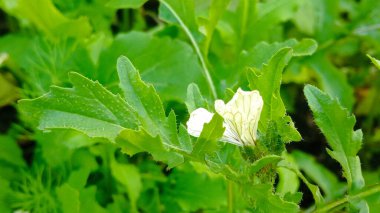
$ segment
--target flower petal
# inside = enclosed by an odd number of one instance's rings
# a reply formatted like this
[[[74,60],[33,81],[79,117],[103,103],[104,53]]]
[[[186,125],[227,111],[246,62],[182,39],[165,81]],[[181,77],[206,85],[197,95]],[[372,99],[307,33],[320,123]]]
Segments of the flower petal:
[[[244,91],[239,88],[231,100],[226,104],[221,100],[217,100],[215,103],[215,109],[225,120],[226,124],[230,126],[234,135],[235,133],[242,143],[249,144],[253,145],[257,138],[257,131],[258,123],[263,106],[263,102],[262,98],[257,90],[253,91]]]
[[[231,128],[229,125],[224,122],[223,125],[225,127],[225,131],[221,139],[220,140],[224,142],[230,143],[235,145],[242,146],[244,145],[239,139],[235,132]]]
[[[199,137],[202,131],[204,124],[210,122],[214,114],[210,112],[203,108],[199,108],[195,110],[190,114],[190,118],[187,123],[187,130],[189,134],[195,137]],[[241,146],[244,145],[240,142],[238,137],[229,126],[229,125],[224,122],[223,125],[225,127],[225,131],[222,138],[221,137],[221,141],[231,143],[235,145]]]
[[[197,137],[199,137],[202,131],[203,127],[204,124],[210,122],[214,114],[210,112],[203,108],[199,108],[195,110],[190,114],[190,117],[186,124],[187,126],[187,130],[190,135]]]

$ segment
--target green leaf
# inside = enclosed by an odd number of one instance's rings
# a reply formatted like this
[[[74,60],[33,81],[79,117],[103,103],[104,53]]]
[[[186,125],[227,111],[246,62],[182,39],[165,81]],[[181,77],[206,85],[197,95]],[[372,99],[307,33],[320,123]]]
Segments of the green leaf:
[[[316,205],[319,206],[324,202],[324,199],[319,189],[319,187],[309,182],[309,181],[300,171],[298,167],[293,161],[288,160],[284,160],[278,163],[278,167],[288,169],[294,172],[306,185],[312,194]]]
[[[274,155],[267,155],[257,160],[249,166],[249,173],[252,174],[256,173],[262,169],[263,168],[270,164],[274,164],[278,162],[282,159],[280,156]]]
[[[42,130],[59,129],[73,129],[84,133],[91,137],[98,137],[107,139],[113,141],[122,129],[126,128],[137,129],[138,122],[135,110],[130,107],[121,97],[110,92],[97,82],[92,81],[77,73],[70,73],[70,79],[74,87],[72,88],[64,88],[53,86],[48,94],[35,99],[19,101],[19,107],[28,117],[39,123],[38,128]]]
[[[124,98],[133,109],[135,109],[138,114],[139,119],[143,128],[146,128],[150,133],[154,135],[159,133],[165,129],[162,128],[162,125],[166,120],[165,112],[161,101],[153,86],[149,84],[146,84],[142,81],[138,72],[128,58],[122,56],[118,58],[117,63],[117,70],[120,82],[119,85],[122,91]]]
[[[309,66],[316,72],[319,77],[323,90],[332,97],[338,99],[341,105],[349,110],[351,110],[354,103],[354,98],[353,89],[348,82],[346,76],[331,63],[325,55],[327,53],[321,52],[317,54],[312,56],[308,61]]]
[[[209,167],[212,172],[217,173],[221,173],[227,178],[236,182],[240,182],[244,181],[246,177],[243,177],[243,174],[241,173],[241,169],[248,164],[242,156],[242,154],[236,145],[228,144],[228,143],[217,151],[206,155],[205,161],[207,166]]]
[[[0,107],[2,107],[10,104],[17,100],[19,97],[19,93],[18,89],[15,85],[13,77],[9,75],[0,74]],[[1,57],[5,55],[1,54],[0,55],[0,68],[1,66]]]
[[[254,69],[250,72],[248,72],[248,77],[249,85],[252,90],[259,90],[264,102],[264,106],[260,118],[260,129],[265,131],[267,127],[267,122],[270,120],[274,120],[283,117],[286,113],[284,105],[280,97],[280,90],[282,75],[283,70],[288,63],[291,58],[292,50],[289,48],[283,48],[274,55],[270,60],[267,65],[263,65],[263,69]]]
[[[291,118],[291,117],[286,115],[286,116],[283,117],[277,120],[276,121],[276,126],[278,133],[281,137],[282,141],[286,142],[299,141],[303,138],[297,130]]]
[[[106,5],[106,6],[117,9],[122,9],[131,8],[136,9],[141,7],[147,0],[110,0]]]
[[[186,102],[185,102],[189,113],[193,111],[198,108],[202,108],[209,109],[207,100],[203,98],[203,97],[197,85],[197,84],[192,83],[188,86],[187,91],[187,97]]]
[[[329,42],[330,39],[338,36],[337,33],[340,30],[338,24],[333,20],[338,20],[340,11],[339,2],[335,1],[330,1],[326,0],[322,1],[317,0],[313,0],[309,2],[313,12],[307,14],[299,19],[307,19],[314,23],[314,35],[320,43]]]
[[[286,168],[282,168],[278,167],[277,170],[277,174],[278,172],[279,179],[278,183],[276,187],[276,192],[284,196],[288,194],[297,193],[298,188],[299,190],[300,183],[299,179],[295,172]]]
[[[277,155],[281,155],[281,153],[285,150],[285,146],[282,140],[277,127],[277,124],[271,120],[270,119],[267,130],[260,138],[258,142],[257,147],[261,151],[265,153],[269,153]]]
[[[231,0],[212,0],[208,8],[207,13],[208,13],[206,17],[204,17],[198,18],[199,22],[199,27],[204,29],[205,30],[201,32],[205,35],[205,39],[202,43],[202,49],[205,56],[207,56],[209,51],[209,49],[213,36],[215,30],[219,20],[222,16],[224,12],[230,1]],[[206,2],[202,0],[203,1],[197,2],[195,3],[201,5],[201,2]]]
[[[80,209],[79,192],[68,184],[66,183],[61,186],[60,186],[55,189],[57,194],[58,199],[61,203],[62,208],[63,212],[66,212],[79,213]]]
[[[200,40],[201,36],[200,32],[198,30],[198,26],[196,22],[195,13],[195,2],[192,0],[183,0],[179,1],[175,0],[160,0],[159,14],[160,18],[168,22],[178,24],[184,29],[186,33],[195,38],[195,40]]]
[[[212,178],[207,175],[203,173],[200,174],[193,171],[186,171],[174,170],[172,174],[168,177],[171,179],[163,186],[163,191],[161,197],[167,209],[163,210],[166,212],[177,212],[179,211],[168,211],[172,206],[177,205],[181,208],[182,212],[194,212],[198,210],[207,209],[220,209],[225,208],[226,202],[226,190],[224,186],[225,181],[221,178]]]
[[[22,168],[22,167],[26,167],[26,164],[24,160],[22,155],[22,151],[15,140],[8,136],[2,135],[0,135],[0,161],[4,161],[12,165]]]
[[[277,185],[276,188],[276,192],[283,196],[287,195],[291,196],[296,194],[298,190],[300,185],[300,181],[298,177],[297,171],[293,170],[296,169],[295,165],[293,169],[284,167],[279,167],[279,165],[276,169],[279,176],[279,180]],[[288,161],[294,164],[294,159],[289,155],[285,153],[283,153],[282,157],[287,161]],[[316,192],[315,195],[313,193],[313,197],[315,198],[319,197],[318,196]],[[277,163],[280,164],[282,163]]]
[[[289,61],[292,55],[292,50],[289,48],[283,48],[276,53],[270,60],[267,65],[264,65],[262,69],[254,69],[248,72],[248,76],[249,86],[252,90],[258,90],[263,98],[264,104],[259,123],[259,132],[266,132],[268,128],[269,121],[274,120],[278,124],[277,128],[281,130],[280,132],[283,142],[297,141],[301,140],[301,136],[295,128],[293,123],[290,118],[287,118],[286,113],[285,107],[280,95],[280,90],[282,75],[283,70]],[[283,121],[279,121],[282,119]]]
[[[88,36],[91,32],[91,26],[87,18],[83,17],[76,19],[70,19],[63,15],[55,6],[51,0],[37,0],[33,1],[25,0],[14,1],[12,0],[2,0],[0,3],[0,7],[4,9],[4,10],[20,19],[26,19],[49,37],[53,39],[60,39],[68,37],[78,37],[82,38]]]
[[[90,165],[86,164],[86,165],[80,168],[79,170],[71,171],[70,175],[67,181],[68,184],[72,187],[78,190],[80,190],[84,189],[87,183],[90,173],[92,169],[88,167],[92,167]]]
[[[215,87],[209,71],[207,66],[207,56],[202,53],[198,43],[202,39],[202,34],[199,33],[198,28],[195,17],[194,4],[194,0],[184,0],[180,1],[174,0],[160,0],[159,14],[160,18],[169,22],[178,23],[185,32],[191,43],[199,59],[202,66],[202,71],[205,79],[211,92],[211,96],[215,99],[217,95]]]
[[[213,117],[209,123],[205,124],[200,135],[194,145],[193,150],[191,154],[197,157],[198,158],[204,159],[205,154],[208,154],[218,150],[218,140],[222,137],[225,130],[223,126],[223,119],[219,114],[215,113]]]
[[[147,152],[151,154],[156,161],[160,161],[164,162],[168,164],[169,168],[176,166],[184,162],[183,157],[175,152],[170,152],[164,145],[164,143],[160,137],[158,136],[153,137],[147,132],[143,129],[138,130],[124,129],[118,136],[116,139],[116,143],[121,147],[123,152],[129,155],[133,155],[137,153],[143,152]]]
[[[282,198],[286,201],[296,203],[300,203],[302,199],[303,194],[300,192],[296,192],[294,193],[289,193],[285,194],[284,198]]]
[[[80,193],[80,199],[79,197],[80,203],[80,212],[83,213],[89,213],[87,212],[96,213],[105,213],[109,212],[107,211],[101,206],[99,204],[95,196],[96,196],[97,187],[95,186],[91,186],[83,189]]]
[[[370,56],[370,55],[367,54],[367,56],[375,66],[376,68],[380,70],[380,61],[379,60],[375,58]]]
[[[140,195],[142,188],[141,176],[139,170],[135,167],[137,166],[126,164],[121,164],[113,160],[111,163],[111,170],[112,174],[115,178],[118,181],[126,187],[126,191],[127,191],[131,206],[131,212],[138,212],[137,209],[136,203]]]
[[[185,100],[187,87],[191,83],[197,83],[200,87],[202,94],[208,94],[202,74],[202,69],[194,52],[189,45],[182,41],[166,37],[162,38],[153,36],[151,34],[140,32],[132,32],[125,34],[118,34],[110,47],[103,52],[100,57],[98,72],[100,76],[98,77],[104,85],[117,81],[117,71],[114,63],[120,55],[124,55],[128,57],[139,71],[143,80],[154,85],[157,91],[164,100]]]
[[[356,120],[354,115],[350,115],[348,110],[343,108],[336,99],[333,99],[315,87],[310,85],[304,87],[304,92],[310,107],[313,112],[316,123],[326,138],[332,150],[327,150],[331,157],[332,157],[340,163],[343,169],[344,177],[347,179],[349,191],[355,191],[361,189],[364,185],[364,181],[361,170],[360,158],[357,155],[362,143],[362,134],[361,130],[353,130]]]
[[[120,89],[122,90],[125,100],[119,95],[115,95],[107,90],[97,82],[94,82],[76,73],[71,73],[70,78],[74,87],[70,89],[57,87],[52,87],[51,92],[37,99],[20,101],[20,109],[39,123],[39,128],[43,130],[56,129],[73,129],[84,133],[92,137],[99,137],[114,141],[124,146],[123,150],[130,154],[147,151],[152,153],[155,159],[168,163],[170,167],[179,164],[183,162],[183,157],[179,154],[175,152],[169,152],[169,148],[183,154],[191,152],[192,147],[190,139],[186,132],[185,128],[181,125],[178,133],[175,115],[172,111],[167,118],[161,101],[154,89],[152,85],[145,84],[141,79],[138,72],[126,57],[120,57],[118,61],[118,73],[120,77]]]
[[[293,50],[291,53],[293,57],[297,57],[306,56],[312,55],[316,50],[318,46],[317,42],[312,39],[302,39],[300,42],[295,39],[290,39],[283,42],[276,42],[272,43],[262,42],[259,43],[252,48],[246,51],[243,51],[240,57],[241,62],[241,66],[245,66],[252,67],[259,69],[261,69],[263,65],[268,63],[275,54],[279,51],[284,48],[290,48]]]
[[[144,83],[141,79],[139,74],[128,58],[121,56],[118,60],[117,64],[120,81],[120,87],[128,104],[138,112],[138,117],[142,128],[155,138],[156,138],[157,134],[160,138],[154,141],[162,141],[162,144],[167,148],[173,149],[185,153],[189,153],[191,148],[190,141],[183,134],[184,132],[182,127],[181,137],[178,137],[177,132],[177,128],[175,116],[174,112],[170,112],[168,117],[165,116],[165,112],[161,101],[158,95],[152,85]],[[130,132],[129,130],[125,130],[125,132]],[[121,138],[127,139],[122,136]],[[142,134],[146,136],[146,133]]]
[[[10,185],[10,182],[2,177],[0,177],[0,188],[3,190],[0,190],[0,211],[3,212],[12,212],[11,204],[9,201],[9,196],[13,193],[12,189]]]
[[[291,154],[300,169],[304,171],[307,176],[314,182],[319,185],[325,194],[327,199],[332,199],[336,198],[340,196],[344,193],[345,189],[344,184],[339,181],[335,174],[322,165],[317,162],[315,158],[310,155],[300,151],[295,151],[291,153]]]
[[[90,54],[86,48],[88,43],[79,42],[78,39],[63,39],[59,41],[51,41],[45,36],[32,35],[25,33],[16,33],[0,38],[0,52],[5,52],[10,56],[7,64],[14,74],[22,82],[21,96],[32,98],[38,97],[48,92],[51,85],[62,86],[66,86],[70,84],[68,76],[68,73],[74,70],[89,78],[96,76],[94,61],[91,61]]]
[[[247,15],[249,19],[247,20],[245,38],[246,46],[250,47],[253,44],[259,41],[266,40],[278,40],[281,29],[280,23],[285,22],[291,19],[294,14],[298,9],[300,4],[303,1],[295,0],[272,0],[268,1],[262,2],[257,3],[256,9],[254,18]],[[248,12],[253,13],[253,10]],[[260,29],[259,31],[255,29]]]
[[[274,213],[289,212],[299,212],[299,208],[297,204],[291,202],[285,201],[279,196],[275,194],[273,194],[272,190],[272,186],[269,184],[258,184],[250,186],[245,186],[249,192],[249,196],[252,201],[254,208],[254,212],[269,212]]]

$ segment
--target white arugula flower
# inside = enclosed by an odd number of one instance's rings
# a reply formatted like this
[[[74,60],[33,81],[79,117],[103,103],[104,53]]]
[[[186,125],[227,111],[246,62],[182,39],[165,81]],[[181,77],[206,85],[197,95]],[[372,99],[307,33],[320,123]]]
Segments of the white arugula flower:
[[[230,143],[240,146],[254,146],[257,139],[257,132],[258,124],[263,105],[263,101],[259,91],[244,91],[239,88],[231,100],[226,104],[221,100],[215,100],[215,111],[224,118],[224,123],[225,131],[221,140]],[[210,122],[214,114],[203,108],[198,108],[191,113],[190,118],[187,123],[187,129],[189,134],[198,138],[202,130],[204,124]]]

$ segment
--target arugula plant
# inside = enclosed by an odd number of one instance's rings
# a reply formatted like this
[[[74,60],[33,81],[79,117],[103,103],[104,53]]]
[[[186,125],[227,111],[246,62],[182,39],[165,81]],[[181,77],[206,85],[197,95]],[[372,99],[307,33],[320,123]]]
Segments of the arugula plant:
[[[142,81],[138,72],[127,57],[121,56],[117,62],[117,68],[120,80],[119,86],[123,94],[114,95],[98,83],[90,80],[76,73],[70,73],[70,79],[74,88],[53,87],[51,92],[37,99],[20,101],[21,110],[29,114],[39,123],[39,128],[43,130],[60,129],[74,129],[92,137],[106,139],[121,148],[123,152],[132,155],[141,152],[148,152],[153,156],[154,160],[164,162],[171,168],[179,165],[187,161],[192,161],[207,165],[210,170],[221,174],[238,186],[243,192],[247,207],[252,210],[279,212],[284,209],[290,212],[297,212],[299,199],[294,200],[297,193],[284,196],[273,192],[276,166],[289,169],[296,173],[307,184],[314,196],[317,207],[316,211],[324,211],[334,204],[325,205],[318,187],[308,182],[295,165],[285,159],[282,155],[285,149],[284,144],[290,141],[300,140],[300,136],[291,121],[286,115],[279,93],[282,69],[291,57],[291,49],[287,48],[278,51],[261,70],[251,70],[252,74],[248,76],[251,86],[257,82],[268,82],[264,78],[275,79],[272,84],[263,84],[264,88],[256,84],[263,94],[264,106],[259,128],[260,136],[255,146],[245,146],[241,148],[217,142],[221,138],[224,131],[223,118],[217,114],[205,125],[197,140],[192,142],[183,125],[177,125],[173,110],[166,116],[161,100],[152,86]],[[364,182],[361,172],[359,159],[356,155],[360,148],[362,135],[361,131],[355,131],[349,134],[355,122],[354,118],[335,101],[314,87],[306,85],[305,93],[318,125],[327,138],[332,150],[328,150],[329,154],[341,164],[348,184],[348,191],[353,198],[344,198],[358,208],[367,208],[364,200],[360,200],[361,195],[369,191],[354,194],[364,187]],[[195,85],[190,85],[189,90],[188,105],[197,107],[206,103]],[[347,129],[342,127],[336,128],[332,120],[347,124]],[[267,99],[265,94],[270,94]]]
[[[281,0],[271,1],[224,0],[160,0],[156,13],[145,9],[151,1],[142,0],[126,1],[111,0],[83,1],[37,0],[43,7],[40,13],[32,2],[1,0],[0,7],[21,23],[18,30],[0,38],[0,52],[5,52],[7,56],[0,64],[6,66],[20,82],[21,92],[3,103],[9,103],[21,96],[17,109],[23,122],[12,127],[8,136],[2,136],[0,160],[5,175],[0,176],[0,184],[4,189],[0,194],[1,211],[24,210],[35,212],[191,212],[199,211],[236,212],[330,212],[335,211],[368,212],[375,207],[380,186],[367,184],[358,153],[363,145],[363,132],[355,129],[353,82],[362,83],[361,77],[350,69],[347,76],[336,67],[340,60],[377,50],[379,34],[371,29],[378,6],[376,0],[366,0],[359,3],[324,1]],[[288,152],[286,147],[290,142],[305,143],[290,114],[298,113],[292,100],[296,98],[290,87],[295,84],[302,88],[305,83],[319,84],[323,91],[311,85],[304,86],[304,94],[317,124],[327,141],[327,153],[342,168],[342,179],[307,153],[300,151]],[[231,117],[227,108],[241,94],[258,92],[262,103],[254,113],[241,106]],[[36,147],[31,167],[26,164],[14,135],[34,142]],[[189,118],[202,107],[204,121],[195,126],[197,134],[192,133]],[[361,105],[361,112],[369,114],[375,103]],[[308,206],[301,208],[301,202],[309,193],[312,198]],[[341,20],[338,15],[343,12],[347,13],[352,22]],[[16,90],[12,82],[0,86],[9,90]],[[361,49],[357,44],[362,42],[374,49]],[[375,66],[380,67],[377,59],[370,57]],[[147,17],[157,22],[152,27]],[[369,119],[367,123],[370,128],[374,122]],[[308,189],[301,192],[300,185]]]

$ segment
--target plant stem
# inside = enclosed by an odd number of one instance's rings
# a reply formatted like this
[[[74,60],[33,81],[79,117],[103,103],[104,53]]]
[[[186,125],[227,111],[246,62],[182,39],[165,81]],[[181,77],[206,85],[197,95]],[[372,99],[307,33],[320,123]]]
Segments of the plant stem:
[[[241,22],[240,37],[244,42],[244,37],[246,33],[247,23],[248,19],[249,5],[249,1],[247,0],[243,0],[243,12]]]
[[[173,15],[177,20],[189,38],[201,63],[201,65],[203,69],[203,73],[205,77],[211,92],[212,98],[216,100],[217,96],[216,90],[209,71],[207,67],[205,59],[202,53],[201,52],[197,42],[187,26],[186,26],[182,20],[176,12],[165,0],[161,0],[160,2],[162,2]]]
[[[327,212],[332,209],[337,207],[343,204],[353,200],[361,199],[363,198],[380,192],[380,184],[376,184],[367,188],[370,188],[364,191],[363,191],[351,196],[347,196],[341,199],[335,201],[319,209],[315,209],[314,213]]]

